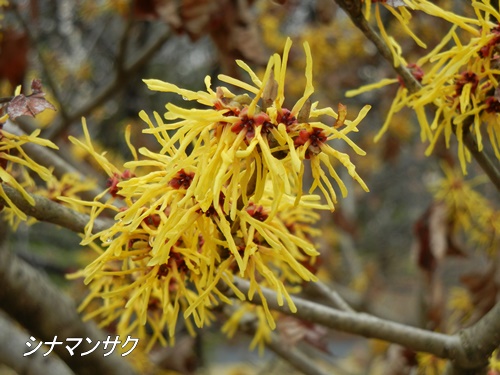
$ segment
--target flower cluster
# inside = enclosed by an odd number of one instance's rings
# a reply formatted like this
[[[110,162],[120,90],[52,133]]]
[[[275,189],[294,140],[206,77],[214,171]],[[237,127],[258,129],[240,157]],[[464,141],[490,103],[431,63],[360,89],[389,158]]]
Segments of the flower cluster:
[[[6,114],[0,118],[0,197],[8,204],[4,207],[2,207],[4,216],[12,227],[16,228],[20,220],[27,221],[27,216],[11,200],[4,190],[2,185],[6,184],[12,187],[21,193],[24,199],[32,205],[36,204],[33,198],[27,192],[34,187],[35,183],[33,179],[30,175],[30,172],[34,173],[44,181],[48,181],[52,178],[52,174],[50,170],[31,159],[23,149],[22,146],[28,143],[57,149],[57,146],[48,140],[43,139],[39,137],[40,130],[35,130],[31,135],[18,135],[3,129],[4,125],[10,117]]]
[[[458,142],[458,156],[464,173],[466,173],[466,164],[470,159],[470,155],[464,144],[464,134],[469,131],[474,135],[480,152],[483,147],[483,130],[485,130],[497,157],[500,158],[499,117],[500,110],[498,89],[498,77],[500,73],[498,62],[500,55],[497,47],[500,42],[500,14],[488,0],[475,0],[471,3],[477,17],[471,18],[456,15],[426,1],[416,1],[404,0],[405,5],[409,8],[425,12],[433,16],[442,18],[455,24],[438,45],[414,64],[407,64],[402,57],[395,59],[395,65],[401,63],[409,68],[422,86],[415,92],[410,92],[400,79],[388,79],[347,93],[352,96],[372,89],[399,82],[400,86],[385,123],[376,139],[387,129],[393,114],[406,106],[414,109],[421,127],[421,139],[430,143],[426,153],[430,154],[443,133],[448,147],[451,135],[455,132]],[[430,122],[427,117],[429,105],[436,109]],[[392,38],[387,44],[397,45]],[[443,50],[451,42],[455,46]],[[394,56],[400,56],[400,48]],[[463,42],[466,37],[469,41]]]
[[[269,330],[276,326],[261,291],[261,286],[276,290],[279,305],[286,300],[291,310],[296,309],[288,293],[303,282],[316,280],[314,263],[319,254],[313,243],[314,230],[310,227],[319,217],[312,209],[334,209],[336,195],[330,177],[338,184],[343,195],[347,192],[332,163],[335,158],[366,191],[366,186],[357,173],[348,155],[333,148],[329,141],[344,140],[358,155],[365,153],[348,138],[368,111],[368,106],[353,120],[347,120],[347,109],[340,104],[338,113],[308,100],[312,93],[312,61],[308,45],[304,45],[307,59],[305,91],[303,95],[291,109],[284,107],[284,88],[287,58],[292,43],[288,40],[282,57],[276,54],[270,58],[264,77],[260,78],[242,61],[237,64],[248,73],[252,85],[221,74],[219,79],[251,94],[236,95],[224,86],[212,91],[209,76],[205,80],[207,92],[195,92],[156,80],[145,80],[151,90],[177,93],[187,100],[196,101],[206,109],[187,109],[168,103],[164,121],[156,112],[153,120],[143,111],[140,116],[148,126],[144,133],[152,134],[162,148],[157,153],[145,148],[135,150],[128,141],[136,160],[125,163],[122,170],[115,167],[93,149],[89,134],[84,125],[86,142],[71,139],[94,156],[109,176],[108,190],[87,205],[92,207],[93,220],[107,207],[116,210],[115,224],[107,230],[94,234],[91,220],[82,243],[92,245],[100,254],[81,274],[92,290],[82,305],[82,310],[96,298],[104,298],[103,306],[93,310],[88,317],[99,316],[105,326],[118,319],[117,328],[121,335],[144,335],[146,328],[153,332],[148,349],[158,340],[165,345],[164,327],[173,341],[178,316],[182,313],[190,333],[214,320],[214,307],[233,302],[223,293],[226,288],[243,301],[259,294],[264,303],[257,316],[268,329],[258,331],[258,341],[267,340]],[[309,194],[302,193],[305,162],[310,162],[313,180]],[[234,275],[248,279],[251,286],[246,296],[233,283]],[[320,196],[311,194],[318,187],[327,201],[327,205],[320,203]],[[112,197],[104,204],[98,201],[108,191]],[[319,120],[331,117],[329,125]]]
[[[473,187],[484,181],[484,177],[477,177],[474,179],[466,181],[461,175],[449,167],[444,167],[444,171],[445,175],[434,188],[434,195],[435,199],[444,203],[447,209],[449,217],[453,219],[453,230],[459,232],[466,233],[471,245],[484,249],[492,256],[495,252],[500,244],[500,213],[496,207],[492,206],[490,202],[478,192]]]

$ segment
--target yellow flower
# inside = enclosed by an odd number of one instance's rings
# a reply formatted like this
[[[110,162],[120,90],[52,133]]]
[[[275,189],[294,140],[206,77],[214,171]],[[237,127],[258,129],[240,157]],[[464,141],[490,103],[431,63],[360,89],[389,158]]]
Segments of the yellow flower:
[[[490,369],[495,371],[498,373],[500,373],[500,352],[497,348],[492,354],[489,360],[489,367]],[[494,372],[493,375],[495,374]]]
[[[165,327],[172,342],[178,317],[184,317],[190,333],[214,320],[212,310],[217,304],[233,302],[220,291],[220,285],[227,285],[238,299],[250,299],[259,294],[264,305],[255,312],[266,324],[256,332],[255,343],[262,343],[276,324],[261,289],[267,287],[276,291],[278,303],[296,310],[289,293],[296,290],[303,281],[315,281],[317,252],[311,240],[316,231],[310,228],[318,218],[312,209],[334,209],[335,193],[326,172],[337,181],[343,195],[348,192],[331,164],[331,158],[336,158],[367,191],[347,154],[339,152],[329,144],[329,140],[343,140],[358,154],[365,153],[348,138],[368,111],[366,106],[353,121],[347,120],[346,107],[339,105],[338,114],[330,108],[318,108],[318,103],[307,104],[312,92],[312,60],[306,44],[306,86],[302,98],[289,110],[283,106],[286,64],[291,43],[288,39],[283,56],[272,55],[262,81],[244,62],[237,62],[249,75],[253,85],[225,76],[219,79],[248,91],[251,95],[235,95],[223,86],[212,91],[209,77],[205,80],[206,92],[194,92],[157,80],[145,81],[152,90],[173,92],[209,108],[201,109],[186,109],[167,103],[166,124],[156,112],[153,120],[143,111],[139,116],[149,125],[144,133],[153,134],[160,146],[159,153],[143,148],[137,150],[127,141],[135,159],[118,168],[94,148],[84,122],[85,141],[70,139],[92,155],[109,176],[109,187],[92,202],[77,202],[91,207],[91,217],[82,244],[96,247],[98,257],[77,276],[83,276],[91,291],[82,308],[89,306],[89,317],[100,317],[104,325],[118,320],[116,327],[121,336],[133,333],[143,337],[146,325],[152,333],[147,350],[157,341],[166,344],[163,332]],[[302,194],[303,163],[311,161],[314,181],[311,191],[319,186],[329,205],[321,204],[319,196]],[[116,211],[114,226],[92,235],[93,222],[106,207]],[[245,296],[233,283],[234,274],[250,281],[250,291]],[[91,311],[91,302],[101,297],[103,306]],[[329,115],[334,123],[329,126],[317,120]],[[106,202],[99,202],[106,192],[112,195]]]
[[[187,146],[196,139],[198,145],[188,159],[203,159],[203,164],[207,171],[200,177],[191,193],[200,203],[203,210],[217,203],[221,192],[233,200],[242,199],[245,204],[249,201],[248,193],[239,186],[255,179],[254,202],[261,199],[265,183],[268,178],[272,180],[274,199],[271,216],[275,214],[283,194],[292,194],[293,186],[297,187],[300,198],[305,159],[311,159],[314,180],[313,189],[318,186],[328,201],[329,206],[333,211],[336,195],[321,165],[323,164],[329,175],[338,182],[343,195],[347,193],[331,163],[330,157],[338,159],[348,170],[351,176],[367,189],[346,154],[340,153],[328,144],[330,140],[341,139],[348,143],[357,154],[365,155],[347,136],[349,132],[358,131],[357,126],[369,110],[369,106],[365,107],[354,121],[346,120],[346,109],[342,106],[339,114],[330,108],[318,108],[318,103],[313,103],[310,109],[304,106],[314,91],[312,84],[312,60],[308,44],[304,44],[307,59],[306,70],[306,85],[303,95],[291,109],[284,108],[286,67],[291,43],[288,38],[282,57],[276,54],[270,59],[262,80],[243,61],[237,61],[238,65],[248,73],[252,85],[224,75],[219,76],[220,80],[247,91],[252,95],[236,95],[223,86],[215,91],[211,90],[209,76],[205,80],[207,92],[194,92],[157,80],[145,80],[151,90],[177,93],[187,100],[195,100],[208,108],[187,110],[168,103],[165,119],[178,121],[165,124],[155,115],[158,127],[148,132],[154,134],[171,130],[178,130],[172,137],[162,143],[164,152],[176,143],[180,152],[169,162],[175,166],[180,158],[184,156]],[[323,114],[333,119],[331,126],[314,120]],[[236,207],[229,213],[234,220]],[[146,114],[140,116],[147,121]],[[342,130],[336,129],[346,125]]]
[[[44,196],[56,202],[66,204],[74,210],[80,212],[88,212],[84,206],[75,203],[70,200],[64,201],[62,200],[66,198],[78,198],[82,192],[87,192],[96,188],[97,186],[96,182],[90,179],[82,181],[81,176],[75,175],[77,174],[65,173],[59,180],[53,175],[47,182],[45,188],[39,187],[36,191],[36,195]]]
[[[500,214],[491,203],[474,189],[475,186],[487,180],[484,176],[465,181],[460,173],[447,166],[443,166],[445,177],[439,180],[433,190],[435,199],[444,202],[454,223],[454,230],[465,232],[471,244],[487,250],[489,254],[493,255],[499,246],[500,232]]]
[[[12,225],[17,226],[20,220],[27,221],[27,216],[20,210],[15,205],[6,194],[2,186],[3,183],[7,184],[19,191],[30,205],[35,205],[34,199],[27,193],[26,188],[35,186],[32,179],[29,175],[28,170],[36,173],[42,180],[47,181],[52,178],[51,171],[45,167],[37,163],[27,155],[22,146],[27,143],[31,143],[46,147],[57,149],[58,147],[50,141],[38,137],[40,133],[40,129],[35,130],[31,135],[16,135],[2,129],[3,125],[8,119],[8,115],[4,115],[0,120],[0,197],[5,200],[8,206],[4,208]]]
[[[445,369],[446,364],[446,360],[427,353],[417,353],[416,358],[418,362],[419,374],[432,375],[436,375],[443,374]]]
[[[497,89],[500,70],[498,66],[499,54],[496,47],[500,42],[500,14],[488,0],[475,0],[471,3],[477,18],[468,18],[454,14],[426,1],[402,0],[411,9],[423,11],[433,16],[442,18],[455,24],[450,31],[434,49],[418,60],[416,64],[406,64],[402,58],[395,60],[394,64],[403,63],[413,70],[414,76],[423,84],[417,92],[410,93],[401,83],[386,120],[376,140],[387,130],[393,114],[405,107],[409,107],[415,110],[421,129],[421,140],[431,142],[425,153],[429,155],[437,142],[443,134],[449,147],[451,135],[455,133],[458,143],[458,156],[464,175],[466,171],[466,164],[470,159],[470,154],[464,144],[464,133],[471,132],[474,136],[481,152],[483,145],[483,131],[484,127],[497,157],[500,158],[500,123],[499,119],[500,107],[500,96]],[[363,92],[397,82],[395,79],[386,79],[379,83],[370,85],[348,92],[349,97]],[[457,27],[463,28],[462,34],[470,38],[465,44],[457,32]],[[433,118],[428,122],[429,106],[433,107]],[[387,43],[391,46],[397,45],[386,38]],[[444,49],[450,43],[454,43],[453,47]],[[400,52],[400,48],[394,48],[396,55]]]
[[[244,325],[249,322],[255,329],[254,337],[250,344],[250,350],[251,350],[258,346],[259,353],[262,355],[266,344],[271,340],[271,335],[272,331],[266,322],[266,313],[263,307],[246,303],[233,308],[229,317],[220,330],[230,338],[237,332],[240,325]],[[278,313],[273,313],[273,316],[277,317]]]

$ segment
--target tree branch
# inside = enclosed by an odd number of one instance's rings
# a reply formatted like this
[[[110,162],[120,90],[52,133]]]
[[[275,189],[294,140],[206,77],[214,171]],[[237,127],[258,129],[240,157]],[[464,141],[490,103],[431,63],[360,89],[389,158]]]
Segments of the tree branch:
[[[33,31],[33,27],[29,26],[20,13],[18,6],[14,1],[12,7],[15,16],[21,24],[33,47],[36,51],[40,62],[41,67],[47,83],[49,87],[52,92],[53,96],[59,105],[59,108],[61,112],[61,116],[66,119],[67,115],[64,103],[62,101],[61,96],[54,80],[52,76],[51,69],[46,65],[48,65],[43,55],[41,48],[41,44]]]
[[[106,341],[106,335],[92,322],[83,322],[77,312],[73,301],[50,283],[46,277],[11,253],[3,247],[0,251],[0,296],[0,307],[21,324],[32,334],[45,342],[54,340],[56,334],[58,341],[63,341],[68,338],[89,338],[93,343]],[[102,345],[100,350],[96,350],[85,356],[77,355],[71,356],[64,345],[54,345],[54,351],[75,373],[83,375],[107,374],[135,374],[133,370],[123,357],[116,355],[103,356]]]
[[[350,313],[334,309],[296,297],[291,297],[297,308],[297,313],[292,313],[288,307],[278,305],[275,291],[265,288],[261,288],[263,295],[270,309],[308,321],[321,324],[327,327],[367,337],[380,339],[401,345],[415,351],[431,353],[441,358],[451,359],[455,363],[464,368],[482,368],[493,350],[500,344],[500,304],[473,326],[453,335],[448,335],[425,330],[381,319],[362,313]],[[251,286],[248,281],[235,277],[232,283],[247,296]],[[255,294],[251,303],[262,304],[260,296]],[[230,288],[226,288],[225,293],[229,296],[234,296]],[[482,344],[484,339],[486,345]]]
[[[16,206],[27,215],[36,218],[37,220],[52,223],[68,229],[77,233],[84,233],[85,227],[90,220],[90,216],[78,212],[70,208],[66,207],[47,198],[32,194],[28,194],[36,201],[34,206],[25,200],[21,193],[10,186],[2,184],[3,190]],[[95,233],[110,227],[114,222],[109,219],[97,219],[94,221],[93,232]],[[7,205],[7,202],[0,197],[0,204]]]
[[[295,317],[320,324],[335,329],[368,337],[376,338],[399,344],[416,351],[428,352],[442,358],[450,359],[463,368],[473,368],[477,366],[483,366],[489,355],[500,344],[500,303],[474,325],[455,335],[447,335],[420,329],[374,317],[367,314],[341,311],[297,297],[292,297],[294,302],[298,309],[297,313],[292,313],[287,306],[279,306],[276,297],[276,292],[262,287],[263,294],[270,308]],[[29,205],[18,191],[7,185],[3,185],[4,190],[16,205],[25,213],[38,219],[60,225],[76,232],[83,232],[89,217],[42,197],[32,195],[36,202],[35,206]],[[250,282],[235,277],[234,282],[235,286],[245,294],[249,292]],[[111,220],[104,221],[95,220],[94,231],[104,230],[111,224]],[[255,295],[252,303],[263,304],[259,296]],[[226,294],[232,296],[231,290],[226,288]],[[1,285],[10,285],[7,280]]]
[[[486,360],[494,350],[498,348],[500,344],[500,300],[492,309],[477,322],[473,325],[459,332],[459,336],[463,347],[464,347],[466,356],[465,360],[457,361],[460,366],[467,368],[472,367],[478,364],[486,364]]]
[[[491,353],[500,343],[500,304],[498,304],[475,325],[463,330],[459,335],[447,335],[420,329],[374,317],[367,314],[341,311],[297,297],[292,297],[294,302],[298,309],[297,313],[292,313],[287,306],[278,306],[275,292],[265,288],[261,288],[270,308],[305,320],[321,324],[328,327],[363,336],[376,338],[399,344],[414,350],[430,353],[442,358],[448,358],[465,368],[482,365]],[[45,198],[32,195],[35,200],[35,206],[29,205],[18,191],[7,185],[3,185],[4,190],[12,200],[23,212],[40,220],[50,222],[67,228],[76,232],[83,232],[89,217]],[[243,293],[248,294],[250,284],[246,280],[235,278],[234,283]],[[112,224],[111,220],[95,220],[94,231],[104,230]],[[256,295],[251,303],[261,304],[260,296]],[[231,295],[231,290],[227,289],[226,294]]]
[[[356,312],[341,296],[337,291],[331,289],[325,284],[320,281],[317,282],[311,282],[306,284],[306,287],[312,291],[317,293],[324,297],[328,302],[330,306],[331,306],[342,311],[349,312]]]
[[[127,77],[132,75],[148,62],[159,50],[162,45],[170,38],[170,32],[168,29],[158,37],[150,46],[146,47],[142,54],[131,63],[123,68],[119,68],[113,80],[89,101],[89,102],[66,117],[56,122],[45,132],[44,137],[48,139],[55,139],[73,122],[85,116],[111,98],[116,92],[116,90],[124,86],[127,81]]]
[[[4,344],[0,346],[0,363],[4,364],[19,374],[42,375],[50,374],[53,375],[70,375],[74,374],[60,358],[54,355],[44,357],[41,349],[28,356],[22,356],[30,350],[25,343],[29,341],[30,334],[22,330],[10,319],[4,314],[0,312],[0,342]]]
[[[271,340],[265,342],[266,347],[298,370],[307,375],[325,375],[327,374],[323,371],[294,344],[284,342],[279,335],[272,333],[271,336]],[[251,320],[244,320],[239,323],[238,328],[243,333],[253,336],[257,330],[257,322],[256,318]],[[234,306],[227,306],[224,310],[224,315],[228,318],[235,309]]]
[[[310,358],[295,346],[290,345],[285,343],[281,340],[274,334],[272,334],[270,342],[266,343],[266,345],[269,349],[282,358],[291,365],[298,370],[307,375],[326,375],[329,373],[324,371],[318,367],[317,363],[313,362]]]
[[[483,151],[479,151],[477,143],[470,131],[466,131],[463,135],[463,141],[467,148],[470,152],[474,158],[496,187],[499,192],[500,190],[500,166],[498,160],[494,160],[483,148]]]

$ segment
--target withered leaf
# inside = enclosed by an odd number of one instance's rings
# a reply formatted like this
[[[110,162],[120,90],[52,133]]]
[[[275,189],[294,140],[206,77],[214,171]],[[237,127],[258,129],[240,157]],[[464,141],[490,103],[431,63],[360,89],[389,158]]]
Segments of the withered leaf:
[[[57,110],[54,106],[44,98],[45,94],[42,90],[41,81],[36,79],[32,81],[31,89],[32,87],[32,94],[27,96],[21,94],[14,97],[7,105],[7,112],[10,118],[14,120],[23,115],[33,117],[40,113],[46,109]]]
[[[32,94],[38,94],[43,92],[42,87],[41,80],[39,79],[33,79],[31,85]]]
[[[266,84],[263,91],[262,98],[262,106],[264,111],[273,104],[273,103],[277,96],[278,88],[278,82],[275,80],[273,71],[272,70],[269,79]]]
[[[287,316],[280,319],[278,323],[278,331],[280,335],[284,340],[284,342],[293,346],[302,341],[306,342],[310,345],[323,352],[330,354],[327,343],[327,335],[328,331],[325,327],[288,316]]]
[[[414,226],[414,233],[416,237],[416,246],[414,246],[417,258],[417,265],[424,271],[432,274],[436,268],[446,256],[452,255],[459,256],[465,256],[464,251],[459,247],[454,238],[452,229],[453,225],[452,218],[450,218],[445,205],[441,202],[436,202],[429,207],[426,211],[416,222]]]
[[[308,99],[304,104],[300,111],[299,112],[297,117],[297,121],[300,123],[305,123],[309,121],[310,113],[312,104],[310,99]]]
[[[479,319],[483,316],[496,304],[498,295],[500,295],[500,284],[497,279],[496,269],[493,264],[489,264],[487,268],[481,272],[475,272],[467,274],[461,276],[460,281],[467,289],[471,297],[472,303],[474,306],[473,314],[470,319],[471,324]]]

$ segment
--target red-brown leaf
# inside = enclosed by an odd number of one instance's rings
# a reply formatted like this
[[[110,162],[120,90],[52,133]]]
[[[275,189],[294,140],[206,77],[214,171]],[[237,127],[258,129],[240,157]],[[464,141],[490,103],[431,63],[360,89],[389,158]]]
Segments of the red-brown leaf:
[[[438,264],[448,255],[455,255],[464,256],[465,254],[456,243],[452,231],[452,217],[451,219],[444,204],[439,202],[431,205],[421,217],[417,221],[414,226],[414,233],[417,240],[416,247],[417,263],[419,267],[426,272],[433,273]]]
[[[474,306],[474,311],[469,323],[471,324],[478,320],[488,312],[497,302],[497,297],[500,293],[500,283],[497,279],[495,267],[491,264],[482,272],[476,272],[464,275],[459,279],[467,289],[471,297],[472,303]]]
[[[12,120],[14,120],[23,115],[33,117],[47,109],[56,110],[54,106],[44,98],[45,94],[42,90],[41,80],[36,79],[32,81],[31,89],[32,87],[32,94],[27,96],[21,94],[14,97],[9,103],[7,107],[7,112]]]

